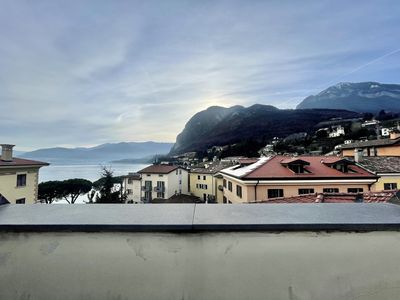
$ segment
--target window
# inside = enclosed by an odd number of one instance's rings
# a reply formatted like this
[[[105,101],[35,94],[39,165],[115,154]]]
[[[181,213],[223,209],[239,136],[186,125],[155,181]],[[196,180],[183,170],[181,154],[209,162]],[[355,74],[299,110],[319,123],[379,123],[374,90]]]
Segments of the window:
[[[160,177],[163,177],[163,175],[161,174],[157,175]]]
[[[228,190],[232,192],[232,182],[228,181]]]
[[[289,165],[288,168],[294,172],[298,174],[307,173],[304,167],[304,165],[296,164],[292,165]]]
[[[21,174],[17,175],[17,187],[27,186],[26,185],[26,174]]]
[[[179,174],[182,174],[182,170],[179,170]]]
[[[157,193],[157,198],[164,198],[165,196],[165,182],[163,181],[157,181],[157,185],[156,189]]]
[[[176,175],[178,175],[178,168],[176,171]]]
[[[152,175],[148,174],[145,176],[149,177]]]
[[[199,176],[198,174],[198,180],[202,179],[201,178],[200,174]]]
[[[284,193],[283,189],[268,189],[268,198],[275,198],[284,197]]]
[[[309,188],[307,189],[298,189],[298,194],[301,195],[308,194],[312,194],[314,193],[314,189],[313,188]]]
[[[240,198],[242,198],[242,187],[238,185],[236,187],[236,195]]]
[[[226,179],[223,179],[223,187],[226,188],[227,184],[227,183]]]
[[[339,189],[337,188],[324,188],[323,191],[323,193],[339,193]]]
[[[206,184],[204,185],[204,189],[207,189],[208,188]]]
[[[397,190],[397,183],[384,183],[384,190]]]
[[[133,184],[133,179],[129,178],[128,180],[128,184]]]
[[[346,164],[335,164],[334,163],[333,168],[343,173],[347,173],[349,172],[348,165]]]
[[[127,189],[127,194],[129,195],[133,193],[132,189]]]
[[[347,189],[348,193],[363,193],[363,188],[349,188]]]
[[[25,198],[21,198],[16,200],[16,204],[25,204]]]
[[[203,176],[203,180],[206,180],[206,176]]]

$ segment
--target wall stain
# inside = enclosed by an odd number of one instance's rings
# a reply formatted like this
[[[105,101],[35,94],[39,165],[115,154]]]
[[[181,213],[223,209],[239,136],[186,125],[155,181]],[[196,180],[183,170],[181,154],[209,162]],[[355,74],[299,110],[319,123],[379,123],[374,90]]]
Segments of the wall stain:
[[[6,265],[8,261],[11,256],[11,252],[7,252],[3,253],[0,253],[0,266],[4,266]]]
[[[296,293],[293,292],[293,288],[294,287],[290,286],[288,287],[289,299],[290,300],[300,300],[300,298],[294,294]]]
[[[127,243],[134,251],[136,256],[139,257],[145,261],[147,260],[143,252],[143,246],[141,245],[135,244],[130,238],[126,239]]]
[[[40,248],[40,252],[44,255],[48,255],[53,253],[57,248],[59,246],[59,242],[58,241],[54,241],[46,244],[43,244]]]

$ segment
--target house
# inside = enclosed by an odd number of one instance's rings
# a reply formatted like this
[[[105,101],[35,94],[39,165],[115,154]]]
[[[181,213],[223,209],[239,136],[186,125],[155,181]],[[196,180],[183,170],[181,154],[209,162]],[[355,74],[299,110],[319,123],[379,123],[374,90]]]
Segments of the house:
[[[356,151],[362,151],[363,156],[400,156],[400,133],[396,131],[392,131],[389,138],[383,139],[370,140],[354,142],[355,143],[346,144],[341,146],[341,156],[346,157],[354,157]]]
[[[345,131],[344,127],[339,125],[340,126],[333,126],[331,131],[328,136],[330,138],[334,138],[338,137],[343,136],[345,135]]]
[[[356,156],[356,162],[362,167],[379,176],[378,181],[371,188],[376,191],[399,190],[400,188],[400,156],[392,157],[370,157]]]
[[[141,175],[138,173],[129,173],[128,175],[124,176],[123,177],[122,186],[123,192],[126,196],[126,202],[129,203],[140,203],[141,201]]]
[[[173,196],[179,194],[189,194],[188,179],[188,171],[180,166],[172,165],[156,164],[158,165],[152,165],[143,169],[138,172],[141,176],[141,200],[146,203],[151,203],[153,199],[159,198],[162,199],[168,199]]]
[[[210,202],[215,203],[222,203],[223,199],[222,176],[218,173],[223,169],[233,165],[231,162],[227,162],[223,163],[218,161],[215,162],[205,163],[195,167],[190,170],[189,177],[190,193],[194,196],[199,198],[206,203]]]
[[[230,203],[242,203],[258,201],[264,201],[272,199],[296,196],[305,194],[324,193],[340,193],[347,192],[356,193],[369,191],[371,187],[378,179],[376,175],[355,164],[356,163],[340,157],[332,156],[309,156],[291,157],[279,155],[278,156],[266,157],[260,158],[257,162],[247,165],[238,165],[219,171],[223,178],[223,185],[224,201]]]
[[[33,204],[37,202],[38,196],[38,191],[39,169],[44,166],[48,166],[48,163],[37,161],[13,157],[13,149],[14,145],[2,144],[1,147],[2,148],[0,160],[0,197],[3,201],[7,201],[13,204]]]

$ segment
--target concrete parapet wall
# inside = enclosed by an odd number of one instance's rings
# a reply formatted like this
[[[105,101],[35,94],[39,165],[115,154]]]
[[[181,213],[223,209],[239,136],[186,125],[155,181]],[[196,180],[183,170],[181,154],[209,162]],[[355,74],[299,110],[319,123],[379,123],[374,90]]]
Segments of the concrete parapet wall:
[[[389,300],[398,299],[400,292],[400,231],[374,231],[365,233],[349,232],[212,232],[190,233],[124,232],[0,232],[0,299],[97,299],[230,299],[265,299],[312,300],[347,299],[368,300],[372,299]]]

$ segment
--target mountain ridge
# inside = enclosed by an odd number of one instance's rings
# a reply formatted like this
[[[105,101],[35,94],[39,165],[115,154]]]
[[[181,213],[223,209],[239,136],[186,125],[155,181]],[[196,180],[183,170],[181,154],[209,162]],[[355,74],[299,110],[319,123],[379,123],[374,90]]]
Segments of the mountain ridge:
[[[152,155],[168,153],[173,145],[173,143],[159,142],[147,141],[149,142],[129,142],[107,143],[91,147],[79,147],[73,148],[59,147],[45,148],[23,153],[18,156],[30,159],[44,160],[52,163],[67,162],[106,162],[124,159],[140,159]]]
[[[203,151],[212,146],[222,146],[240,142],[247,139],[270,139],[274,137],[284,137],[293,133],[307,131],[311,132],[319,122],[325,121],[334,118],[356,118],[361,116],[359,113],[342,110],[318,109],[279,109],[270,105],[256,104],[246,108],[242,106],[235,106],[226,108],[222,107],[213,107],[197,113],[187,122],[182,132],[177,137],[176,142],[170,152],[170,156],[192,151]]]
[[[305,98],[302,102],[297,105],[296,109],[324,108],[329,109],[345,109],[350,111],[376,113],[382,110],[396,112],[400,112],[400,84],[384,84],[372,81],[360,82],[355,83],[347,82],[341,82],[326,89],[315,95],[311,95]]]

